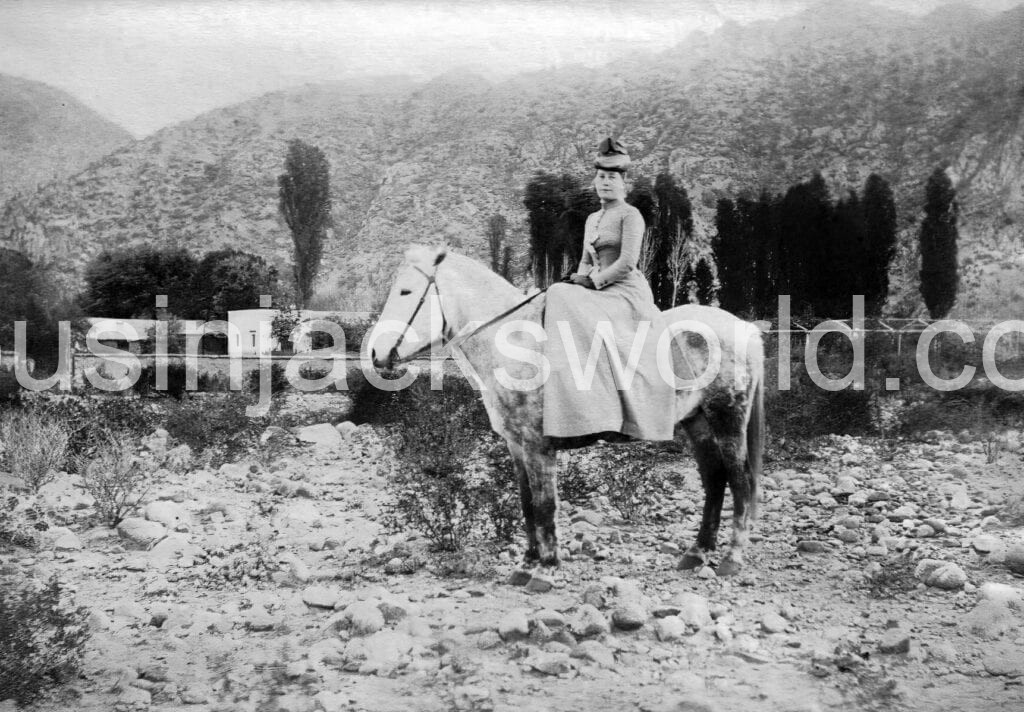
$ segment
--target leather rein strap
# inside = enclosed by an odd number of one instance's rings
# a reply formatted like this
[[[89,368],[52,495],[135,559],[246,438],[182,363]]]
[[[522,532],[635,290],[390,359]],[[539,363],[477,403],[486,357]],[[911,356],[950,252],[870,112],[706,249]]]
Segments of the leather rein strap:
[[[397,353],[398,348],[411,328],[412,324],[426,300],[431,285],[433,285],[440,299],[440,291],[436,279],[436,275],[429,275],[418,267],[413,267],[427,278],[427,284],[421,297],[393,348],[393,353]],[[548,288],[544,288],[475,328],[461,339],[460,343],[463,343],[480,331],[518,310],[546,292]],[[393,359],[395,364],[410,361],[432,348],[432,344],[428,343],[405,357]],[[451,342],[450,340],[444,341],[444,335],[447,325],[447,320],[442,308],[441,310],[442,322],[442,348],[446,348]]]

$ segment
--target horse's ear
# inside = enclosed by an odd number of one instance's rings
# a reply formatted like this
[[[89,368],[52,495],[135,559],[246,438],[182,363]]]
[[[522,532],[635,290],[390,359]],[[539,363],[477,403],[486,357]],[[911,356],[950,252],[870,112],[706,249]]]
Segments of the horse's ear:
[[[439,265],[443,261],[447,255],[447,247],[441,247],[435,257],[434,264],[435,267]]]

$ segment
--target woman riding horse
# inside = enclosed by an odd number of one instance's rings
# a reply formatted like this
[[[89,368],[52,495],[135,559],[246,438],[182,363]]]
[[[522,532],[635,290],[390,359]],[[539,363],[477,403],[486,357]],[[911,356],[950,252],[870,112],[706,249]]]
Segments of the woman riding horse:
[[[593,183],[602,207],[587,218],[583,240],[583,254],[578,269],[565,282],[552,285],[548,290],[544,321],[551,372],[544,389],[543,408],[544,436],[556,438],[575,438],[616,433],[640,440],[672,440],[676,397],[674,386],[660,375],[654,348],[661,319],[647,280],[637,266],[644,235],[644,221],[638,209],[626,203],[626,173],[631,161],[627,151],[615,140],[609,137],[602,142],[594,163],[596,173]],[[588,362],[591,349],[600,349],[593,380],[580,379],[580,361]],[[639,358],[631,380],[628,375],[631,354],[638,352]]]

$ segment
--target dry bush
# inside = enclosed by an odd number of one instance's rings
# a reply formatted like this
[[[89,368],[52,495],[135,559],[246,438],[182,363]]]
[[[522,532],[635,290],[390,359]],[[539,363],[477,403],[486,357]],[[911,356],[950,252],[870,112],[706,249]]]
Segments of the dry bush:
[[[47,686],[69,680],[80,668],[88,633],[86,624],[87,609],[69,606],[55,577],[42,587],[35,587],[0,579],[0,702],[10,698],[20,705],[28,704],[38,697]]]
[[[15,410],[4,413],[0,420],[0,441],[3,445],[5,466],[8,471],[24,480],[35,493],[44,485],[53,480],[56,474],[65,464],[70,438],[70,430],[62,420],[48,417],[29,410]]]
[[[148,474],[140,466],[135,454],[132,440],[124,435],[107,432],[92,455],[76,458],[76,468],[81,475],[86,489],[94,497],[96,510],[102,521],[111,527],[116,527],[141,501],[148,490]]]

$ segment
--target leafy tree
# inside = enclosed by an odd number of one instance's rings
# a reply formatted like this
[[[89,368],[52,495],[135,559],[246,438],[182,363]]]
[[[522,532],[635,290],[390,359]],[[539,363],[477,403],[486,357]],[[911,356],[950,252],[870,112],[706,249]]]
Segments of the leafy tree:
[[[207,253],[199,261],[192,280],[193,307],[190,315],[206,320],[227,319],[227,311],[254,308],[258,307],[261,294],[268,294],[278,297],[280,288],[277,269],[269,264],[261,257],[234,249],[225,249]]]
[[[957,220],[959,208],[956,199],[956,192],[944,168],[940,167],[934,170],[927,182],[925,192],[925,216],[919,232],[921,257],[920,290],[932,319],[943,319],[955,304],[959,281],[957,266]]]
[[[281,212],[292,234],[293,244],[293,268],[300,306],[304,307],[313,295],[315,281],[319,273],[327,231],[332,226],[328,160],[320,149],[296,139],[289,142],[285,166],[286,172],[278,177]]]
[[[511,259],[512,249],[507,240],[507,219],[497,212],[488,219],[487,234],[489,255],[491,269],[505,279],[511,281]]]
[[[888,183],[877,174],[873,173],[868,178],[863,191],[862,206],[864,217],[866,263],[864,275],[865,312],[867,316],[874,317],[880,316],[888,295],[889,285],[889,268],[896,254],[897,240],[897,226],[896,209],[892,191]]]
[[[50,286],[49,270],[36,264],[24,253],[0,247],[0,348],[9,350],[14,348],[15,321],[26,321],[26,347],[30,356],[37,358],[56,348],[56,325],[52,316],[56,296]]]
[[[167,295],[169,312],[180,315],[189,313],[193,304],[192,281],[197,265],[196,259],[183,249],[164,249],[146,246],[113,251],[105,251],[96,256],[85,268],[85,288],[80,300],[87,315],[114,318],[155,318],[155,295]]]

